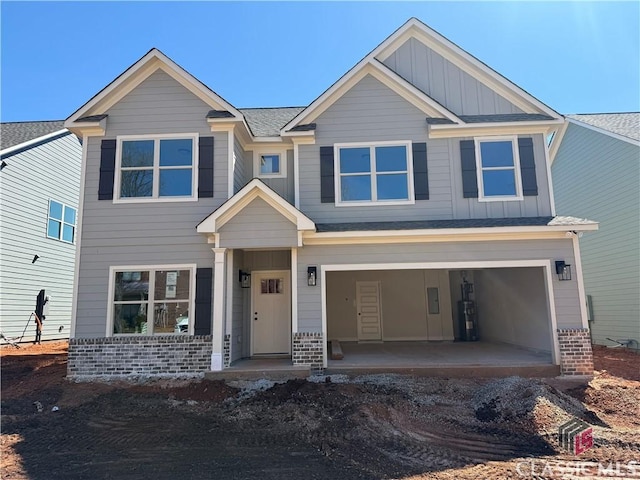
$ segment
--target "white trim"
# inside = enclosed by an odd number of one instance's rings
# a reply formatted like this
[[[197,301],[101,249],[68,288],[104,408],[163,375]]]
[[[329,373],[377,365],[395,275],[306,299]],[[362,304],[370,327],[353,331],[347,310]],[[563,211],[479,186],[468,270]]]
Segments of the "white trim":
[[[549,147],[546,140],[544,134],[542,138],[544,153],[544,157],[547,179],[548,188],[549,194],[549,198],[551,209],[551,216],[556,217],[556,211],[554,191],[552,175],[551,170],[551,163],[549,159]]]
[[[233,311],[233,303],[234,283],[237,279],[237,277],[234,273],[234,249],[227,249],[226,254],[226,291],[225,330],[222,335],[228,334],[232,335]]]
[[[300,188],[299,159],[299,143],[295,141],[293,145],[294,151],[293,149],[294,175],[294,204],[295,208],[300,209]]]
[[[412,142],[409,140],[400,140],[398,141],[358,142],[346,143],[338,143],[334,144],[334,186],[336,194],[335,207],[373,206],[407,205],[415,203],[412,148]],[[407,177],[408,197],[406,200],[401,199],[387,200],[377,200],[377,177],[375,152],[376,148],[382,146],[404,146],[406,150],[406,157],[407,167],[406,171],[389,172],[381,173],[381,175],[388,174],[403,174],[406,172]],[[341,197],[341,182],[343,176],[361,175],[359,174],[343,174],[340,170],[340,150],[343,148],[368,148],[370,151],[370,169],[367,175],[370,177],[371,191],[371,200],[355,201],[343,201]],[[362,172],[363,177],[367,172]]]
[[[373,57],[369,55],[356,65],[288,123],[280,131],[281,135],[287,134],[288,130],[300,124],[310,123],[317,118],[348,91],[366,76],[370,75],[376,79],[429,116],[443,117],[457,123],[463,123],[457,116],[411,84]]]
[[[526,112],[533,107],[542,113],[555,117],[560,115],[555,111],[534,97],[440,34],[415,18],[411,18],[401,27],[368,55],[374,57],[382,61],[386,60],[394,51],[410,38],[414,38],[446,59]]]
[[[583,329],[589,329],[586,295],[584,283],[580,248],[579,241],[579,235],[575,234],[572,234],[572,240],[574,253],[575,273],[578,289],[580,305],[580,310]]]
[[[490,136],[488,137],[474,137],[476,164],[476,168],[478,192],[478,202],[520,201],[524,200],[522,185],[518,143],[518,138],[515,136]],[[515,182],[515,195],[489,196],[485,196],[484,191],[484,179],[483,174],[484,170],[511,170],[511,167],[500,168],[494,167],[482,167],[481,143],[485,143],[498,142],[510,141],[512,147],[514,180]]]
[[[640,141],[627,137],[593,125],[587,123],[576,119],[567,117],[567,121],[590,130],[592,130],[602,134],[607,135],[611,137],[631,144],[636,146],[640,146]]]
[[[475,261],[400,263],[358,264],[329,264],[320,266],[321,278],[321,305],[322,333],[326,338],[327,332],[327,305],[326,282],[326,271],[364,271],[387,270],[440,270],[463,269],[508,268],[525,267],[542,267],[546,273],[547,298],[549,310],[549,316],[553,350],[552,359],[553,363],[557,365],[560,361],[559,346],[557,335],[557,322],[553,289],[551,259],[539,259],[536,260]],[[327,353],[325,340],[324,357],[323,367],[327,367]]]
[[[542,121],[502,122],[470,123],[457,125],[453,124],[432,124],[428,125],[428,138],[433,139],[439,139],[478,136],[499,135],[510,134],[514,135],[521,134],[528,134],[545,133],[551,128],[555,127],[561,124],[561,120],[545,120]]]
[[[81,242],[82,234],[82,218],[84,207],[85,184],[86,174],[89,136],[83,134],[82,141],[81,179],[80,183],[79,202],[77,223],[76,230],[76,244],[74,272],[74,278],[72,296],[72,307],[70,329],[70,338],[75,338],[75,333],[77,322],[78,298],[79,275],[80,269]]]
[[[113,197],[112,204],[147,203],[180,202],[192,202],[198,200],[198,189],[199,147],[199,133],[173,133],[171,134],[120,135],[116,137],[116,156],[114,178]],[[159,196],[160,158],[160,142],[166,139],[190,139],[192,142],[192,161],[191,168],[192,180],[191,184],[192,192],[191,196]],[[121,198],[122,154],[122,145],[123,141],[145,141],[154,140],[154,160],[152,168],[153,172],[153,188],[151,197],[127,197]],[[177,167],[163,167],[163,169],[186,169],[186,165]]]
[[[106,331],[106,337],[120,337],[124,336],[139,337],[143,334],[114,334],[113,330],[114,282],[116,273],[126,271],[149,271],[149,295],[146,301],[147,305],[147,316],[153,318],[153,306],[155,302],[154,294],[155,280],[154,272],[160,270],[190,270],[189,301],[189,317],[195,319],[195,291],[196,273],[197,265],[193,263],[187,264],[147,265],[133,265],[109,266],[109,280],[107,306]],[[193,336],[195,321],[190,321],[188,334]],[[161,335],[172,335],[167,333],[161,333],[159,334],[151,333],[150,336]],[[175,334],[177,337],[181,334]]]
[[[220,371],[224,368],[223,359],[224,332],[225,318],[225,272],[226,248],[213,248],[214,256],[213,316],[212,322],[212,348],[211,371]]]
[[[551,166],[554,161],[560,145],[568,127],[568,121],[565,121],[556,131],[551,140],[549,147],[550,160]]]
[[[234,129],[229,129],[227,132],[227,148],[228,178],[228,182],[227,189],[228,187],[227,197],[229,200],[234,194],[234,178],[235,168],[234,155],[235,151],[234,138]]]
[[[293,337],[293,333],[297,332],[298,328],[298,253],[297,248],[291,248],[291,319],[291,325],[292,339]]]
[[[71,115],[65,122],[65,127],[68,127],[80,118],[95,113],[102,114],[147,78],[160,69],[182,85],[212,108],[228,110],[237,118],[243,118],[242,114],[234,107],[157,49],[155,47],[139,60],[127,69],[101,91]],[[75,126],[81,128],[83,124],[77,124]],[[93,108],[97,112],[92,112]]]
[[[326,267],[331,267],[331,265],[320,265],[320,276],[321,298],[321,332],[323,336],[322,342],[323,346],[323,366],[325,369],[328,365],[328,346],[327,348],[328,340],[327,317],[327,310],[326,305],[327,305],[326,282]],[[308,287],[312,289],[317,287]]]
[[[65,128],[36,138],[21,143],[7,148],[3,150],[0,150],[0,156],[4,156],[11,153],[15,151],[24,149],[32,145],[37,143],[41,143],[49,139],[62,135],[66,132],[70,134],[71,132]]]
[[[235,195],[204,220],[197,227],[197,232],[209,234],[216,233],[227,222],[241,211],[252,201],[256,198],[261,198],[286,218],[296,225],[298,230],[308,230],[315,231],[315,223],[268,187],[259,179],[253,179],[246,185]]]
[[[269,179],[274,178],[287,178],[287,154],[288,150],[286,145],[281,146],[273,147],[255,147],[253,150],[253,178],[260,178]],[[264,174],[260,173],[260,157],[264,155],[277,155],[279,158],[279,173],[275,174]]]

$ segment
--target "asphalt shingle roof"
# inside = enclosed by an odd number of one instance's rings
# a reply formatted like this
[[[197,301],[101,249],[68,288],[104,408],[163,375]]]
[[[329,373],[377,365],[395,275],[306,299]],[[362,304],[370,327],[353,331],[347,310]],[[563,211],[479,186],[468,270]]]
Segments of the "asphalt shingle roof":
[[[499,227],[538,226],[564,226],[593,225],[597,223],[589,220],[564,216],[548,217],[528,217],[506,218],[472,219],[435,220],[413,221],[364,222],[346,223],[334,223],[316,224],[317,232],[375,231],[394,230],[437,229],[453,229]]]
[[[0,123],[0,151],[37,138],[64,129],[64,120],[57,120],[53,121],[16,122]]]
[[[604,130],[638,141],[640,141],[640,112],[629,112],[627,113],[613,113],[591,114],[582,114],[566,115],[567,118],[573,119]]]
[[[238,109],[245,117],[247,123],[255,136],[279,136],[280,129],[303,110],[307,107],[283,107],[281,108],[244,108]]]

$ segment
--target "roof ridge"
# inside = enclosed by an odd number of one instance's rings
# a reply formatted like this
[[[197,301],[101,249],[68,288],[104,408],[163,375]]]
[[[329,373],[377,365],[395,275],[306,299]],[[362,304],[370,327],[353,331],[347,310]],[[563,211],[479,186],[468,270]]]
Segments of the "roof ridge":
[[[614,115],[635,114],[640,114],[640,111],[628,111],[626,112],[607,112],[587,113],[580,113],[566,114],[567,116],[590,115]]]
[[[0,124],[4,125],[9,124],[33,123],[57,122],[64,122],[64,118],[59,120],[42,120],[22,121],[2,122],[0,122]]]
[[[237,107],[239,111],[240,110],[259,110],[278,109],[285,109],[302,108],[306,108],[306,106],[283,106],[279,107]]]

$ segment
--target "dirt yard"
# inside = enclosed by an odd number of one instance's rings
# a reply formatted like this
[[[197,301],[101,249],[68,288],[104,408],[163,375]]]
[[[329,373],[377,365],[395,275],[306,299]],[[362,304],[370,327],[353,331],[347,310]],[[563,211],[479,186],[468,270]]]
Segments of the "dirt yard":
[[[16,348],[1,348],[2,398],[1,475],[3,479],[341,479],[605,478],[640,478],[640,356],[620,349],[595,348],[597,376],[587,385],[560,379],[542,381],[513,377],[505,379],[433,379],[381,374],[350,379],[340,376],[275,384],[265,381],[230,384],[208,381],[160,381],[140,384],[66,382],[66,344],[62,342]],[[557,426],[576,416],[593,426],[594,447],[577,457],[563,450],[557,440]]]

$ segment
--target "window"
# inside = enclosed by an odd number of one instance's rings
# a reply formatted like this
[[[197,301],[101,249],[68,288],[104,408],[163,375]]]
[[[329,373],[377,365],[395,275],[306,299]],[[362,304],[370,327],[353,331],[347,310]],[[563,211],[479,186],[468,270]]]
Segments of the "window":
[[[335,158],[337,205],[401,204],[414,202],[412,171],[411,142],[381,142],[372,145],[352,144],[340,144],[335,146]]]
[[[122,137],[118,139],[119,153],[119,167],[116,179],[117,199],[121,201],[135,201],[155,199],[174,200],[196,199],[197,185],[196,187],[197,176],[196,153],[197,135],[169,136],[162,136],[137,138],[129,137]]]
[[[50,238],[74,244],[76,224],[77,210],[54,200],[49,200],[47,231],[47,237]]]
[[[513,137],[476,138],[476,152],[478,175],[479,201],[521,200],[522,196],[517,139]]]
[[[283,178],[287,176],[286,171],[286,150],[278,151],[258,149],[259,150],[254,151],[254,177],[263,178]]]
[[[111,321],[111,334],[138,334],[142,335],[167,334],[187,334],[193,331],[192,321],[192,293],[195,280],[195,266],[172,266],[153,268],[112,268]]]

